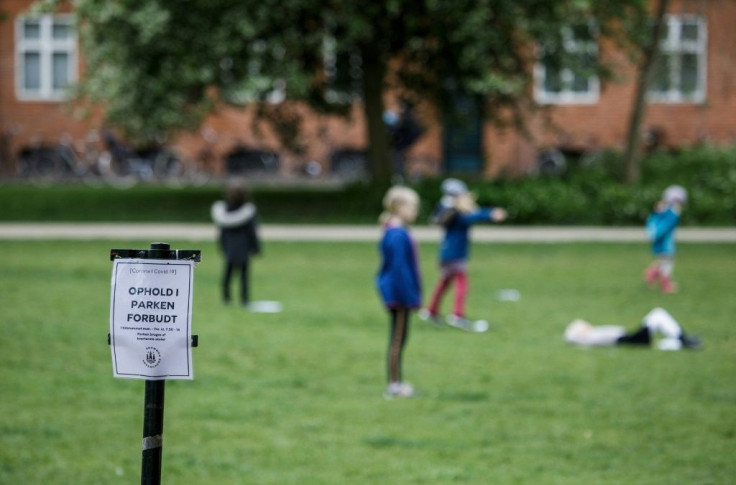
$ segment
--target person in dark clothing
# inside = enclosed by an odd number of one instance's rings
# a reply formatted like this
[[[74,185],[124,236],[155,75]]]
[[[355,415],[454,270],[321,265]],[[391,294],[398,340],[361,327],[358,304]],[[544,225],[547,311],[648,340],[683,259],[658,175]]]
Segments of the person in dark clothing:
[[[399,113],[392,110],[386,111],[383,116],[384,120],[389,132],[389,137],[392,150],[392,156],[394,167],[394,175],[398,182],[404,179],[406,169],[405,164],[406,154],[409,149],[424,134],[425,129],[415,114],[413,105],[407,98],[400,101],[401,108]]]
[[[225,200],[215,202],[211,209],[211,217],[219,229],[219,244],[225,260],[225,268],[222,283],[223,300],[227,305],[231,300],[230,283],[234,272],[239,272],[241,285],[240,302],[244,305],[248,305],[250,299],[249,276],[249,264],[251,256],[260,254],[261,249],[257,231],[257,211],[244,184],[236,182],[229,185],[225,194]]]

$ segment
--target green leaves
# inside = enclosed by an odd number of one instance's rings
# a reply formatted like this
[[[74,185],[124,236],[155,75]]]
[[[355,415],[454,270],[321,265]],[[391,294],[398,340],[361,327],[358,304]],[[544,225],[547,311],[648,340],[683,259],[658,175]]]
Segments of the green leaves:
[[[441,106],[451,78],[455,87],[483,97],[497,110],[527,105],[536,43],[561,46],[563,29],[586,22],[600,26],[600,35],[619,34],[644,15],[644,0],[599,1],[591,0],[514,0],[457,0],[334,0],[318,3],[306,0],[228,2],[224,0],[140,1],[75,0],[74,5],[87,68],[80,93],[87,103],[103,105],[110,121],[120,126],[131,137],[139,138],[175,130],[192,128],[213,105],[210,93],[221,93],[223,101],[235,103],[261,103],[280,98],[304,101],[321,110],[345,111],[337,101],[367,96],[361,83],[365,69],[390,67],[385,78],[372,80],[376,93],[391,89]],[[565,50],[557,48],[546,51],[549,62],[564,62]],[[330,38],[336,61],[327,75],[329,57],[323,49]],[[42,9],[54,9],[59,5],[58,0],[42,0]],[[606,67],[593,62],[585,67],[602,74]],[[360,58],[360,53],[371,53],[371,58]]]
[[[155,1],[151,1],[129,13],[127,18],[137,33],[138,40],[141,46],[144,47],[154,42],[163,42],[162,36],[168,33],[170,17],[170,13],[164,9]]]

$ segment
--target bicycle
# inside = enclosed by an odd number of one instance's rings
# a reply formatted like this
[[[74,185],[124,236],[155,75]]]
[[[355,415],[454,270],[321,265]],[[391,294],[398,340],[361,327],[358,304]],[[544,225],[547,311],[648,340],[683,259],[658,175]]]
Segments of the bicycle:
[[[134,186],[141,182],[152,182],[178,184],[183,176],[184,171],[182,159],[169,149],[161,142],[157,142],[144,148],[135,150],[118,140],[111,132],[106,130],[102,137],[105,149],[103,156],[102,173],[107,183],[115,188],[126,189]]]
[[[80,181],[90,185],[100,185],[99,175],[94,172],[93,168],[80,158],[72,143],[71,137],[64,133],[56,144],[48,144],[42,141],[39,137],[35,137],[29,146],[24,147],[20,150],[18,158],[18,174],[20,178],[28,181],[33,185],[45,187],[55,183]]]
[[[199,132],[204,142],[198,151],[196,157],[188,157],[175,150],[175,156],[178,161],[176,165],[171,172],[168,184],[172,186],[179,187],[189,186],[200,187],[206,185],[214,177],[218,160],[214,148],[218,139],[217,133],[212,128],[204,128]]]

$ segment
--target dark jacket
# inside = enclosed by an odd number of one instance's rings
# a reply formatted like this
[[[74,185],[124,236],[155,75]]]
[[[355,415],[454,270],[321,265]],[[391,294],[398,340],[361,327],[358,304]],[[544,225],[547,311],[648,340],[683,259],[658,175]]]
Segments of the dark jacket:
[[[247,263],[251,255],[259,254],[261,250],[260,243],[257,233],[257,217],[255,208],[251,203],[233,210],[228,210],[224,202],[217,202],[212,209],[212,217],[220,230],[219,243],[225,258],[229,263],[238,264],[243,264]]]
[[[477,223],[485,221],[491,221],[491,214],[493,210],[491,207],[481,208],[469,214],[463,214],[455,209],[440,205],[435,211],[432,219],[444,227],[445,231],[444,237],[440,247],[440,262],[444,263],[456,261],[464,261],[468,259],[469,253],[469,245],[470,241],[469,234],[471,226]]]

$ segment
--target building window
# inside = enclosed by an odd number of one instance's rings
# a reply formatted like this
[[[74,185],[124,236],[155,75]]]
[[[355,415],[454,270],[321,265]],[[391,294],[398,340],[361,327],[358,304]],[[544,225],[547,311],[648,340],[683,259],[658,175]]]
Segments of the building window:
[[[598,102],[600,86],[598,78],[595,73],[598,53],[598,44],[595,37],[595,29],[588,24],[563,29],[559,45],[553,46],[549,45],[541,47],[541,56],[534,69],[535,87],[534,92],[536,101],[541,104],[592,104]],[[561,56],[551,54],[560,48],[564,51]]]
[[[707,34],[705,20],[701,17],[690,15],[683,16],[667,16],[660,44],[660,49],[648,95],[650,101],[670,103],[681,103],[686,102],[699,103],[705,101],[706,93]]]
[[[20,17],[16,22],[16,96],[21,100],[59,101],[64,99],[66,87],[77,80],[77,47],[76,38],[72,25],[71,15],[45,15],[40,17]]]

